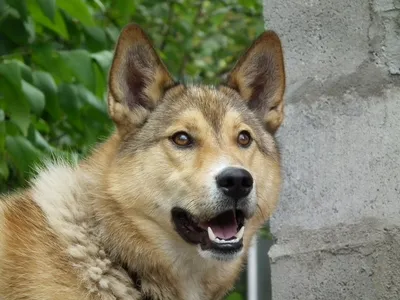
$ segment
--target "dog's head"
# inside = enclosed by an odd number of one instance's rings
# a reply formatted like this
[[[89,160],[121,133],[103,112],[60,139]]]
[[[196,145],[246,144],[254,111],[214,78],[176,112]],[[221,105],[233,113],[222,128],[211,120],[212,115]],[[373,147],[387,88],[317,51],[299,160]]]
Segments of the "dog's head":
[[[188,86],[175,82],[158,56],[144,32],[137,25],[129,25],[123,30],[117,45],[109,79],[109,112],[117,127],[121,142],[115,159],[109,172],[109,191],[127,216],[134,222],[139,216],[151,221],[158,229],[158,234],[176,242],[177,246],[197,249],[202,257],[211,257],[221,260],[230,260],[239,256],[248,245],[255,232],[268,217],[275,207],[280,188],[280,165],[278,149],[273,136],[283,120],[283,97],[285,86],[284,66],[280,41],[276,34],[270,31],[262,34],[239,60],[231,72],[226,83],[218,87],[200,86]]]

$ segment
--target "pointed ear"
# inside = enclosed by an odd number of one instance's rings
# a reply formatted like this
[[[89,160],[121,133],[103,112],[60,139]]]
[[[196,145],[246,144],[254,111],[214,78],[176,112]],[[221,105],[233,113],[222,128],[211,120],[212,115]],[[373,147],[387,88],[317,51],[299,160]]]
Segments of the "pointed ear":
[[[125,27],[121,33],[115,50],[114,57],[110,71],[109,78],[109,86],[108,103],[110,115],[120,130],[126,130],[126,127],[138,126],[145,121],[149,114],[157,105],[168,88],[174,85],[174,81],[164,65],[158,56],[145,32],[138,26],[134,24],[130,24]]]
[[[228,76],[228,80],[227,85],[238,92],[247,103],[250,109],[254,111],[262,120],[267,130],[273,134],[277,131],[283,120],[283,98],[285,87],[285,73],[282,49],[280,40],[276,33],[272,31],[266,31],[257,39],[240,59]]]

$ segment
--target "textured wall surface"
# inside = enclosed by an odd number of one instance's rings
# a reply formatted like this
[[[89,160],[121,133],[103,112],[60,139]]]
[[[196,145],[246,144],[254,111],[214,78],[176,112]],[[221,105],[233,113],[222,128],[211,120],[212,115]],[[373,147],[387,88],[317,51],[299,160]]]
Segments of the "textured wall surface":
[[[283,156],[284,181],[280,204],[271,221],[271,228],[278,241],[269,252],[272,264],[272,287],[274,300],[352,299],[357,300],[400,299],[400,71],[400,1],[378,0],[297,0],[289,1],[265,0],[265,18],[268,28],[274,30],[282,37],[288,83],[286,98],[286,119],[278,134]]]

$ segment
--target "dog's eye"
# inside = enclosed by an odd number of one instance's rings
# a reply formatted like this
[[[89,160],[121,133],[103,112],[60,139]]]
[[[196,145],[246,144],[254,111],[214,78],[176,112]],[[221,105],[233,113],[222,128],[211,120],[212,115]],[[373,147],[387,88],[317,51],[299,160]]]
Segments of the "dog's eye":
[[[193,140],[191,136],[188,133],[184,132],[180,131],[182,132],[178,132],[173,135],[172,135],[171,139],[177,146],[184,147],[188,147],[192,145],[193,144]]]
[[[252,141],[252,138],[249,132],[244,130],[245,131],[241,131],[238,136],[237,141],[239,145],[239,146],[244,147],[249,147]]]

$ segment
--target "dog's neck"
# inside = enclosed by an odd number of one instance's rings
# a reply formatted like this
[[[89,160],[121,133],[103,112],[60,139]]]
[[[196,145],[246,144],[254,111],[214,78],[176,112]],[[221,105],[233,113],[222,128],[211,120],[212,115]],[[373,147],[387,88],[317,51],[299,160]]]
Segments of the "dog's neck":
[[[140,233],[152,225],[143,221],[143,228],[131,228],[131,230],[121,230],[120,225],[109,220],[103,219],[102,230],[106,238],[104,246],[114,264],[122,266],[130,277],[134,286],[146,299],[163,300],[209,300],[220,299],[232,286],[240,269],[241,261],[236,261],[232,263],[213,261],[203,258],[198,254],[196,249],[186,251],[184,241],[179,249],[173,248],[172,243],[164,242],[162,246],[147,241]],[[134,230],[135,236],[130,235]]]

